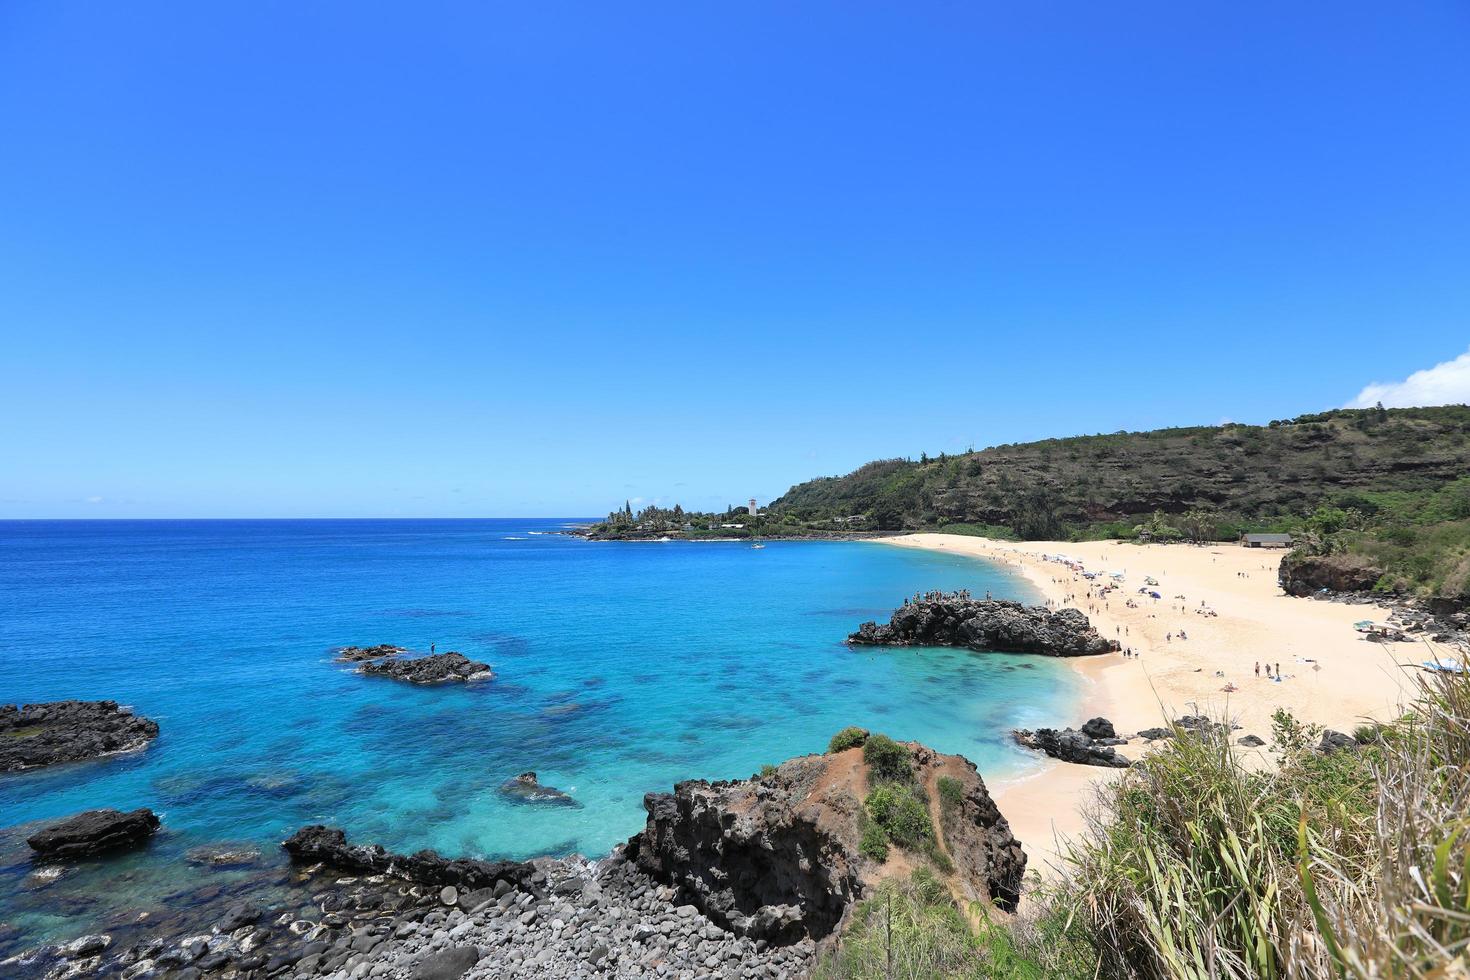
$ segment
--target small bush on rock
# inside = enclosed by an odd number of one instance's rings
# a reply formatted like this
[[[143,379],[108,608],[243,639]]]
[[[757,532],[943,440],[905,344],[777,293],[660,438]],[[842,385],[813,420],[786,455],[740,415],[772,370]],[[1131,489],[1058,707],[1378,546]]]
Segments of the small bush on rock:
[[[850,726],[843,729],[833,736],[829,743],[828,752],[834,753],[861,746],[867,741],[869,733],[866,729],[855,726]]]
[[[963,783],[953,777],[943,776],[937,780],[939,794],[943,807],[956,807],[962,804],[964,799]]]
[[[919,849],[935,838],[927,807],[908,787],[894,785],[881,785],[870,793],[864,805],[873,824],[877,825],[891,842],[907,849]]]
[[[909,749],[883,734],[873,734],[867,738],[863,748],[864,760],[869,768],[874,782],[887,782],[906,783],[911,781],[913,777],[911,753]]]
[[[889,849],[885,833],[881,827],[875,823],[869,821],[863,829],[859,847],[860,853],[867,857],[880,863],[885,862],[888,855]]]

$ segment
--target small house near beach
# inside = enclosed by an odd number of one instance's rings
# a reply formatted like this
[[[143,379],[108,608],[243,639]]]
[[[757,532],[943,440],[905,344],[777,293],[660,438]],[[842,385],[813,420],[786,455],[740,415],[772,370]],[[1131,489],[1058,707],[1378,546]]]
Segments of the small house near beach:
[[[1293,542],[1292,535],[1285,533],[1246,533],[1241,536],[1241,543],[1244,547],[1253,548],[1286,548],[1291,546]]]

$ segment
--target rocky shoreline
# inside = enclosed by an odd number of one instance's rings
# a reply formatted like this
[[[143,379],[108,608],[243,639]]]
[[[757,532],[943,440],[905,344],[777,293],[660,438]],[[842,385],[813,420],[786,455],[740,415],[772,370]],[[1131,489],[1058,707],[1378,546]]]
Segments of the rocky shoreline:
[[[524,977],[798,978],[810,975],[826,943],[838,934],[851,909],[878,881],[911,865],[868,856],[860,846],[863,808],[871,777],[862,747],[796,759],[747,780],[679,783],[672,792],[647,794],[645,829],[601,861],[551,857],[526,862],[444,858],[432,851],[398,855],[376,845],[352,845],[341,828],[306,826],[282,843],[281,852],[232,888],[205,885],[179,895],[167,914],[121,910],[98,933],[0,958],[0,975],[24,980],[109,975],[127,980],[229,978],[443,980]],[[922,795],[934,801],[936,843],[954,862],[946,873],[957,897],[1015,908],[1026,858],[971,763],[918,745],[892,742]],[[207,875],[220,866],[203,852],[188,859]]]
[[[110,700],[96,701],[61,701],[20,705],[0,705],[0,772],[16,772],[68,762],[77,762],[140,749],[159,735],[157,722],[140,716]]]
[[[980,651],[999,651],[1065,657],[1103,654],[1119,650],[1119,644],[1102,636],[1079,609],[1071,608],[1052,610],[1042,606],[1027,606],[1013,600],[976,599],[964,590],[952,593],[932,592],[907,600],[885,624],[867,621],[846,639],[849,644],[897,646],[955,646]]]

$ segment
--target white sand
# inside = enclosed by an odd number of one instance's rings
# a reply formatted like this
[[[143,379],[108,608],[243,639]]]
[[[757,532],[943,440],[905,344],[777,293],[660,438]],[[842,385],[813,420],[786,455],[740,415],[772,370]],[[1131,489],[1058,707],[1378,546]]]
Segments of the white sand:
[[[1434,655],[1421,644],[1371,642],[1352,630],[1354,621],[1385,618],[1383,608],[1290,598],[1277,585],[1276,572],[1282,552],[1222,544],[1206,547],[1117,543],[1005,542],[966,536],[925,533],[885,539],[886,543],[980,557],[1016,567],[1056,606],[1074,606],[1086,612],[1101,632],[1142,655],[1132,660],[1117,654],[1071,660],[1089,683],[1075,718],[1057,718],[1054,727],[1075,727],[1096,714],[1108,717],[1120,732],[1130,734],[1188,713],[1228,718],[1270,743],[1272,712],[1283,707],[1301,720],[1348,732],[1367,718],[1388,719],[1407,698],[1412,670]],[[1037,774],[995,784],[994,795],[1036,869],[1045,872],[1054,865],[1058,835],[1075,835],[1082,827],[1082,807],[1097,780],[1115,778],[1118,771],[1049,762]],[[1105,601],[1089,597],[1089,582],[1063,565],[1042,560],[1042,554],[1062,554],[1081,561],[1088,571],[1124,571],[1126,579]],[[1147,575],[1157,579],[1160,601],[1137,594]],[[1279,683],[1264,676],[1267,662],[1285,676]],[[1234,694],[1222,691],[1228,682],[1240,688]],[[1200,615],[1201,601],[1215,616]],[[1137,755],[1136,743],[1121,750]],[[1139,608],[1124,606],[1130,597]]]

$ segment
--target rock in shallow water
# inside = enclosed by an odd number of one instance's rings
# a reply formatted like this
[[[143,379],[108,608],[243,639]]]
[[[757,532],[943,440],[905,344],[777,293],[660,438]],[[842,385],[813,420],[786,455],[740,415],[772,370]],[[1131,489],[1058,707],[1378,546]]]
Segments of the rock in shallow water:
[[[157,723],[122,708],[114,701],[59,701],[24,705],[0,705],[0,772],[12,772],[64,762],[78,761],[141,748],[160,733]]]
[[[141,808],[127,813],[111,809],[87,811],[40,831],[28,838],[27,843],[41,858],[49,860],[69,860],[94,857],[113,852],[141,846],[160,826],[159,818],[149,809]]]
[[[979,650],[1069,656],[1103,654],[1119,649],[1117,642],[1102,637],[1080,610],[1069,608],[1054,611],[1041,606],[1028,607],[1010,600],[976,600],[964,591],[952,593],[931,593],[905,602],[892,616],[888,624],[864,623],[847,639],[849,644],[903,646],[956,646]]]
[[[497,790],[501,795],[515,802],[532,803],[561,806],[579,806],[576,800],[561,790],[540,784],[534,771],[528,771],[502,783]]]
[[[466,682],[490,679],[493,675],[488,664],[471,660],[456,651],[411,659],[389,659],[363,662],[358,671],[366,675],[381,676],[417,684],[433,684],[447,682]]]

